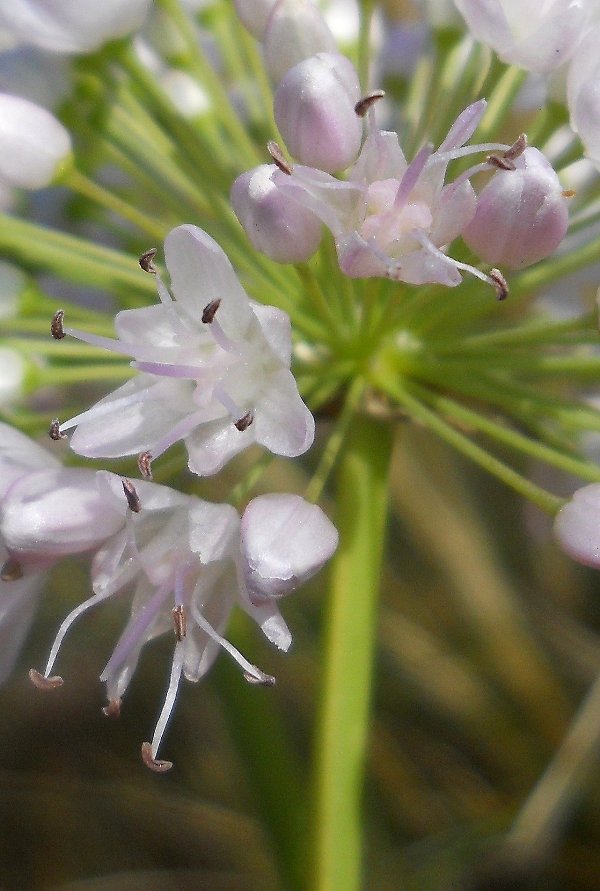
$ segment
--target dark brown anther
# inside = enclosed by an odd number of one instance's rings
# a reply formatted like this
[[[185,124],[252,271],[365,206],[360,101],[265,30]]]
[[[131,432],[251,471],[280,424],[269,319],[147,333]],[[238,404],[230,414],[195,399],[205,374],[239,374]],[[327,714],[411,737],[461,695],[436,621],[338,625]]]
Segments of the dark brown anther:
[[[173,763],[169,761],[156,759],[152,756],[152,748],[149,742],[142,743],[141,752],[143,762],[147,767],[155,772],[162,773],[169,771],[172,767]]]
[[[36,670],[31,668],[29,672],[29,677],[31,681],[38,689],[46,691],[55,689],[63,685],[64,682],[62,677],[58,676],[54,676],[46,677]]]
[[[364,117],[372,106],[378,101],[385,96],[385,91],[379,89],[371,92],[360,99],[354,106],[355,113],[360,117]]]
[[[207,324],[212,323],[221,303],[221,299],[215,299],[208,303],[204,308],[201,319],[202,323]]]
[[[490,270],[489,276],[496,288],[498,300],[505,300],[509,293],[508,285],[502,273],[497,269],[495,268]]]
[[[273,161],[280,171],[287,175],[292,175],[293,168],[284,155],[280,146],[274,140],[270,140],[267,144],[267,149]]]
[[[125,478],[122,479],[122,484],[129,508],[132,512],[139,513],[141,509],[141,503],[139,497],[135,488],[131,481]]]
[[[486,163],[497,168],[497,169],[505,171],[514,171],[516,168],[515,164],[509,159],[504,156],[494,155],[488,155],[486,158]]]
[[[528,146],[527,135],[522,133],[508,150],[505,151],[503,157],[508,160],[514,160],[522,154]]]
[[[139,259],[139,264],[142,270],[150,274],[156,275],[157,270],[153,262],[157,252],[157,248],[151,248],[144,252]]]
[[[241,418],[234,422],[234,425],[238,431],[242,432],[246,430],[253,422],[254,418],[253,413],[249,411],[241,417]]]
[[[108,717],[117,719],[120,715],[122,700],[123,699],[119,698],[114,700],[110,700],[106,706],[102,708],[102,712]]]
[[[48,432],[49,437],[53,440],[56,441],[66,438],[66,434],[60,432],[60,423],[58,419],[53,419],[50,425]]]
[[[250,684],[271,687],[276,685],[276,678],[265,673],[258,669],[256,669],[258,676],[244,670],[243,675],[244,679]]]
[[[172,610],[172,614],[174,626],[174,630],[177,642],[181,642],[186,635],[187,627],[187,622],[185,609],[183,605],[177,605]]]
[[[142,453],[138,457],[138,467],[143,478],[148,480],[152,480],[152,474],[151,467],[152,461],[152,457],[151,452],[147,451]]]
[[[0,579],[3,581],[15,581],[23,577],[23,573],[22,566],[15,557],[9,556],[0,569]]]
[[[65,333],[63,327],[64,314],[64,310],[60,309],[54,315],[52,319],[51,326],[51,334],[54,339],[61,339],[65,337]]]

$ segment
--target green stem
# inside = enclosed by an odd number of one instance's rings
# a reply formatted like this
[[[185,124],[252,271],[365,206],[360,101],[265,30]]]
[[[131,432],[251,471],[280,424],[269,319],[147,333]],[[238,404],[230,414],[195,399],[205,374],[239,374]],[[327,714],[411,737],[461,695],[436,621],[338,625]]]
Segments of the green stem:
[[[166,233],[167,229],[162,225],[146,215],[115,194],[96,183],[74,168],[71,168],[62,181],[63,184],[87,198],[113,212],[132,223],[152,238],[162,242]]]
[[[555,496],[534,484],[529,480],[479,446],[442,419],[439,415],[431,411],[421,402],[410,394],[405,386],[381,377],[377,382],[378,387],[401,404],[415,420],[423,424],[464,455],[536,505],[547,514],[554,515],[562,507],[564,500]]]
[[[377,607],[388,498],[388,474],[392,444],[392,429],[366,417],[349,429],[337,474],[339,548],[333,564],[332,585],[326,636],[326,661],[320,721],[316,750],[316,800],[312,819],[315,835],[315,863],[311,891],[358,891],[363,887],[361,870],[362,850],[361,795],[369,720],[371,681]]]

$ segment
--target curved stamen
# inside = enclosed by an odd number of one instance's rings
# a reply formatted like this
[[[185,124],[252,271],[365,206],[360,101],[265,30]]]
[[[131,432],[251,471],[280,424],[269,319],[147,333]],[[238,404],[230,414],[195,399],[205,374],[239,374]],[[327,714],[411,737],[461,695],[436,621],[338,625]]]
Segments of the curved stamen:
[[[213,640],[217,643],[240,665],[243,670],[245,679],[250,683],[255,683],[267,686],[273,686],[277,680],[274,677],[267,674],[247,660],[227,639],[220,635],[204,617],[200,611],[196,603],[192,600],[191,604],[191,609],[194,620],[203,631]]]
[[[184,648],[183,643],[177,642],[175,646],[170,676],[169,684],[162,709],[157,722],[150,747],[150,752],[153,762],[156,762],[156,757],[157,752],[175,703],[182,671],[184,658]],[[162,765],[169,762],[157,762],[161,765],[161,769],[165,769]]]
[[[62,622],[56,635],[50,651],[43,677],[48,680],[52,669],[63,641],[70,627],[76,619],[90,608],[113,595],[113,590],[108,590],[92,596],[73,609]]]

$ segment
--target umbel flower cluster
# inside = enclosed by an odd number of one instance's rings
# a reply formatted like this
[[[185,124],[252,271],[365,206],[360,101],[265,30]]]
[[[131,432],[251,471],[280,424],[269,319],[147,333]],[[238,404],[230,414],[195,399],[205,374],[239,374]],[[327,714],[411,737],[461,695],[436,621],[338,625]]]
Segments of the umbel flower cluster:
[[[600,138],[599,0],[496,0],[423,3],[425,53],[414,59],[409,29],[366,1],[350,34],[350,0],[116,0],[100,4],[61,0],[15,0],[0,5],[0,28],[7,48],[0,58],[0,194],[1,308],[0,374],[8,362],[13,375],[0,382],[0,679],[10,673],[57,563],[87,560],[90,588],[59,625],[46,662],[29,673],[35,688],[60,688],[62,643],[79,617],[114,600],[126,601],[130,613],[101,673],[110,717],[119,715],[145,646],[161,635],[173,643],[166,693],[152,736],[142,747],[143,762],[160,773],[172,765],[157,754],[183,678],[198,682],[223,648],[252,684],[272,685],[275,679],[240,652],[226,626],[236,606],[284,653],[293,641],[279,603],[332,560],[317,771],[315,814],[324,849],[320,889],[358,891],[361,876],[358,803],[369,724],[370,692],[395,430],[422,427],[553,518],[558,545],[578,562],[600,567],[600,474],[588,437],[600,431],[597,307],[585,299],[597,286]],[[571,486],[574,474],[589,484],[566,500],[543,487]],[[317,504],[325,491],[332,498],[326,512]],[[216,502],[202,497],[221,484]],[[258,482],[273,469],[275,484]]]

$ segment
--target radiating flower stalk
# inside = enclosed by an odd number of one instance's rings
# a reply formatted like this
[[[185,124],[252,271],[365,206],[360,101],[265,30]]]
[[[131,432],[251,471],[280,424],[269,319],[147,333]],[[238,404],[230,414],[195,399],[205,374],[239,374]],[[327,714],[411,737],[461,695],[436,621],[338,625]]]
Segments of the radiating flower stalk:
[[[470,27],[433,28],[428,52],[406,76],[387,79],[384,51],[369,29],[375,4],[363,3],[360,30],[351,46],[340,44],[310,0],[215,0],[199,7],[174,0],[135,4],[126,22],[111,3],[103,23],[67,19],[53,29],[24,1],[0,20],[15,36],[69,56],[70,96],[53,111],[28,98],[0,95],[0,183],[15,190],[63,186],[51,226],[40,223],[36,204],[17,191],[16,210],[0,216],[0,251],[28,273],[14,313],[3,318],[2,347],[18,351],[26,362],[25,395],[2,404],[0,517],[4,564],[0,639],[7,639],[0,674],[10,671],[51,567],[74,554],[91,554],[90,594],[61,624],[44,671],[31,672],[36,686],[53,689],[63,682],[53,669],[65,634],[86,609],[133,590],[131,616],[102,673],[110,715],[117,715],[144,644],[158,634],[174,635],[167,695],[143,760],[159,772],[171,766],[157,755],[182,675],[198,681],[223,647],[241,666],[247,681],[268,685],[274,680],[228,642],[224,628],[236,602],[284,652],[292,641],[277,602],[323,566],[336,550],[337,532],[317,502],[328,493],[341,539],[331,566],[319,724],[315,737],[310,831],[296,846],[312,850],[308,876],[289,859],[282,866],[284,884],[326,891],[357,891],[363,884],[361,802],[382,562],[386,537],[387,485],[394,431],[408,424],[423,426],[540,509],[557,519],[558,539],[575,559],[598,566],[597,486],[589,486],[569,504],[531,479],[531,461],[600,484],[600,469],[581,448],[583,434],[600,431],[600,412],[588,398],[600,379],[596,308],[573,302],[554,313],[542,302],[546,290],[597,261],[598,188],[597,155],[598,67],[576,57],[567,77],[572,128],[564,104],[553,98],[540,110],[514,110],[528,69],[543,73],[568,60],[589,37],[593,3],[556,4],[552,21],[520,20],[516,4],[486,4],[456,2]],[[302,493],[256,495],[269,462],[305,455],[313,441],[316,420],[319,435]],[[203,500],[201,477],[211,476],[252,445],[227,505]],[[57,300],[43,291],[43,273],[86,292],[88,300]],[[109,294],[117,317],[90,306],[90,288]],[[7,424],[34,435],[50,428],[52,441],[43,450]],[[102,458],[104,470],[90,470],[85,458]]]

